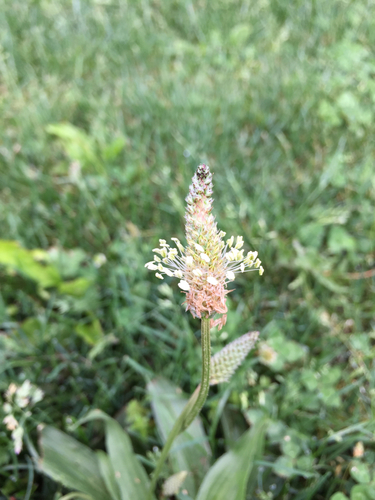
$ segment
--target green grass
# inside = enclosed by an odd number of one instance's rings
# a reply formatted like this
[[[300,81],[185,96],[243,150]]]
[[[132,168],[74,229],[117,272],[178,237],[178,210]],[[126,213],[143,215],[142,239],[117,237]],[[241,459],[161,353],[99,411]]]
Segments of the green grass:
[[[148,438],[142,442],[135,429],[132,435],[142,455],[157,442],[141,367],[166,376],[190,393],[200,378],[198,323],[182,311],[182,296],[173,282],[161,285],[144,267],[159,238],[183,237],[184,198],[196,165],[206,161],[214,172],[215,212],[221,230],[244,236],[247,248],[258,250],[265,269],[264,277],[239,278],[231,295],[226,339],[214,332],[214,349],[251,329],[260,329],[262,340],[279,354],[272,365],[254,355],[234,379],[230,398],[212,443],[217,457],[245,426],[260,411],[270,414],[275,424],[268,437],[262,472],[258,473],[255,498],[321,500],[340,490],[348,495],[355,481],[350,475],[353,445],[361,439],[366,447],[362,461],[373,467],[374,451],[369,431],[373,432],[374,277],[355,279],[354,274],[375,268],[374,223],[375,44],[374,7],[371,2],[277,1],[157,2],[2,0],[0,4],[0,238],[19,241],[25,248],[64,249],[60,269],[65,281],[82,276],[94,283],[79,300],[55,290],[40,294],[34,281],[1,268],[0,393],[13,381],[28,379],[45,390],[45,399],[34,408],[29,430],[33,438],[39,421],[65,427],[65,416],[76,420],[94,406],[114,415],[133,399],[140,401],[148,416]],[[5,480],[4,494],[24,493],[29,475],[21,469],[14,482],[5,466],[26,463],[26,454],[15,458],[7,431],[0,429],[0,481]],[[98,317],[104,334],[116,337],[94,359],[88,357],[90,348],[75,331],[76,325],[89,323]],[[36,474],[32,499],[52,498],[55,486]],[[208,429],[225,387],[213,394],[203,414]],[[82,130],[70,129],[70,139],[58,139],[49,125],[67,122]],[[98,253],[105,253],[108,262],[96,270],[92,259]],[[82,179],[72,180],[72,162],[80,160]],[[330,435],[360,424],[338,441]],[[79,437],[86,442],[98,432],[90,428]],[[67,254],[70,249],[82,249],[81,254]],[[301,471],[315,474],[306,478]]]

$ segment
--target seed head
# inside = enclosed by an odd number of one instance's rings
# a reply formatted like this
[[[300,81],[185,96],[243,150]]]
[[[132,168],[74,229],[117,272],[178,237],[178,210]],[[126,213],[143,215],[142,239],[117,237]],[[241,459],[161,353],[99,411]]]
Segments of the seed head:
[[[192,180],[186,202],[185,224],[187,245],[186,249],[177,238],[172,238],[177,248],[171,248],[164,239],[159,240],[160,248],[153,249],[155,259],[144,266],[153,271],[157,271],[156,276],[160,279],[164,279],[164,275],[176,277],[180,279],[178,286],[186,295],[185,305],[194,317],[211,317],[216,313],[222,314],[220,318],[215,320],[211,319],[211,326],[218,325],[219,329],[225,324],[227,308],[226,303],[226,295],[231,291],[227,289],[227,284],[235,279],[235,273],[257,270],[261,276],[264,271],[258,256],[258,252],[248,252],[245,257],[243,248],[243,237],[239,236],[235,239],[232,235],[225,243],[223,239],[226,233],[217,229],[217,225],[212,214],[213,192],[212,175],[208,166],[203,164],[198,166]]]
[[[214,385],[220,383],[228,381],[242,363],[247,355],[254,346],[259,336],[259,332],[249,332],[228,344],[211,358],[210,385]]]

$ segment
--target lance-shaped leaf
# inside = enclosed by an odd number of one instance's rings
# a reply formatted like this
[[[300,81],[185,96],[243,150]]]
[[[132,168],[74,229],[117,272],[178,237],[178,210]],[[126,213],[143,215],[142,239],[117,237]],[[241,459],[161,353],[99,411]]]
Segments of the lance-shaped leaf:
[[[205,474],[209,468],[209,461],[211,453],[200,419],[196,418],[190,426],[176,438],[169,455],[169,460],[175,473],[186,471],[190,472],[183,483],[183,488],[187,490],[190,497],[195,498],[196,492]],[[164,443],[166,440],[176,420],[189,400],[182,394],[180,389],[165,379],[158,378],[153,380],[148,384],[147,388],[150,395],[152,408],[158,430]]]
[[[41,471],[56,481],[61,483],[66,487],[87,494],[93,500],[113,499],[108,492],[100,473],[100,465],[96,453],[70,436],[50,426],[46,426],[41,432],[40,441],[40,445],[42,452],[42,457],[39,461],[38,466]]]
[[[199,490],[196,500],[245,500],[247,483],[251,473],[254,468],[256,459],[263,453],[264,443],[264,437],[267,424],[266,420],[263,419],[258,422],[239,439],[232,450],[226,453],[216,461],[207,474]]]
[[[93,420],[100,420],[104,421],[106,432],[106,446],[109,458],[109,463],[101,456],[100,468],[102,473],[106,474],[105,482],[110,490],[115,494],[120,493],[121,500],[144,500],[147,496],[149,485],[149,479],[143,467],[137,459],[133,451],[130,439],[118,422],[100,410],[93,410],[85,417],[75,424],[75,426]]]
[[[229,380],[254,346],[259,336],[259,332],[248,332],[227,345],[220,351],[214,355],[211,359],[210,385],[214,385],[220,383],[229,381]]]

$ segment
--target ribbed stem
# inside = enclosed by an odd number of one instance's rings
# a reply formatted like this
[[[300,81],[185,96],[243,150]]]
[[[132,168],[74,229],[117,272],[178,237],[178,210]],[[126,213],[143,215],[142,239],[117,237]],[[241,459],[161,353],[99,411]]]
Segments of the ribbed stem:
[[[210,318],[202,318],[201,323],[201,337],[202,359],[202,373],[200,389],[197,399],[192,408],[188,413],[183,423],[183,430],[187,428],[193,421],[199,413],[203,406],[207,398],[210,384],[210,371],[211,355],[210,332]]]
[[[176,421],[171,431],[163,448],[157,464],[154,471],[147,500],[151,500],[159,475],[173,443],[176,437],[188,427],[198,415],[203,406],[208,394],[210,383],[210,364],[211,356],[210,333],[210,318],[202,318],[201,323],[201,336],[202,358],[202,370],[201,383],[196,389]]]

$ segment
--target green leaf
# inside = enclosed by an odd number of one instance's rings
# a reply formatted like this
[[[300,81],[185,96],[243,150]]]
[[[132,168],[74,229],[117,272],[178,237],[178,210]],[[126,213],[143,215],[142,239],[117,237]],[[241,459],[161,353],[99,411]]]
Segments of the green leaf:
[[[273,469],[276,474],[281,477],[286,478],[291,477],[295,474],[293,468],[293,463],[294,463],[292,458],[286,456],[282,456],[277,458],[273,466]]]
[[[350,473],[353,478],[354,479],[359,483],[369,483],[371,480],[371,476],[369,468],[367,464],[357,461],[355,461],[352,465],[350,469]]]
[[[146,500],[149,486],[149,479],[144,469],[137,459],[133,451],[130,439],[118,422],[99,410],[93,410],[85,417],[75,424],[75,426],[93,420],[101,420],[105,422],[106,436],[106,446],[112,468],[115,472],[115,479],[118,485],[121,496],[121,500]]]
[[[317,377],[314,371],[310,369],[306,369],[302,371],[300,379],[303,385],[310,391],[311,391],[315,390],[318,386],[318,382]]]
[[[110,333],[97,342],[90,350],[88,354],[88,359],[93,360],[97,356],[109,345],[117,344],[118,340],[114,335]]]
[[[121,500],[121,496],[119,487],[115,476],[115,472],[112,466],[109,456],[103,451],[99,450],[97,453],[99,464],[100,471],[105,484],[113,499],[114,500]]]
[[[82,297],[90,286],[92,285],[93,281],[86,278],[81,277],[70,281],[63,282],[59,285],[58,289],[60,293],[70,295],[74,297]]]
[[[293,459],[297,457],[301,452],[301,447],[298,442],[296,442],[293,438],[288,441],[285,440],[285,437],[281,442],[281,448],[284,455]]]
[[[0,240],[0,263],[7,267],[15,270],[38,283],[40,287],[45,288],[56,286],[60,283],[61,279],[59,272],[54,266],[47,264],[45,265],[37,261],[36,258],[46,253],[42,251],[23,249],[17,241]]]
[[[78,324],[75,329],[76,333],[81,337],[89,344],[94,346],[99,342],[103,340],[104,336],[101,325],[98,319],[96,317],[91,323],[83,324]]]
[[[230,32],[229,37],[229,42],[234,46],[240,47],[241,46],[245,44],[250,34],[252,29],[250,24],[241,23],[233,27]]]
[[[103,158],[106,160],[112,160],[116,158],[121,152],[124,148],[126,144],[126,139],[123,137],[117,137],[108,145],[103,148]]]
[[[250,475],[254,467],[257,456],[263,453],[265,431],[268,422],[264,419],[257,423],[240,438],[232,450],[226,453],[219,459],[215,463],[211,468],[205,478],[199,490],[196,500],[244,500],[246,493],[246,486]]]
[[[102,500],[106,498],[112,498],[109,494],[100,473],[100,469],[98,459],[95,453],[87,447],[68,435],[50,426],[46,426],[41,432],[40,441],[40,445],[42,453],[42,457],[39,461],[38,466],[41,471],[56,481],[62,483],[66,488],[77,490],[88,495],[94,500]]]
[[[312,247],[318,249],[322,242],[324,235],[325,230],[323,225],[314,221],[313,223],[306,224],[301,226],[298,231],[298,235],[303,245],[307,247]]]
[[[329,233],[328,244],[328,248],[331,252],[335,254],[344,251],[356,251],[356,241],[343,227],[339,226],[333,226]]]
[[[57,136],[62,142],[65,149],[65,153],[69,156],[71,160],[77,160],[81,163],[83,167],[91,168],[94,166],[98,167],[98,161],[93,141],[85,132],[69,123],[49,124],[46,128],[47,133]]]
[[[186,470],[193,473],[186,478],[184,484],[184,489],[186,489],[191,497],[195,497],[196,492],[205,474],[209,468],[209,460],[211,453],[200,419],[198,417],[186,430],[177,437],[173,445],[169,458],[174,472],[178,472]],[[182,395],[180,389],[165,379],[159,378],[153,380],[148,384],[147,389],[151,399],[151,403],[157,427],[164,443],[177,418],[189,399]]]
[[[350,499],[353,500],[375,500],[375,488],[373,484],[367,484],[369,485],[361,484],[359,485],[355,485],[352,489],[350,493]]]
[[[338,492],[331,496],[329,500],[349,500],[347,496],[344,494],[340,492]]]

